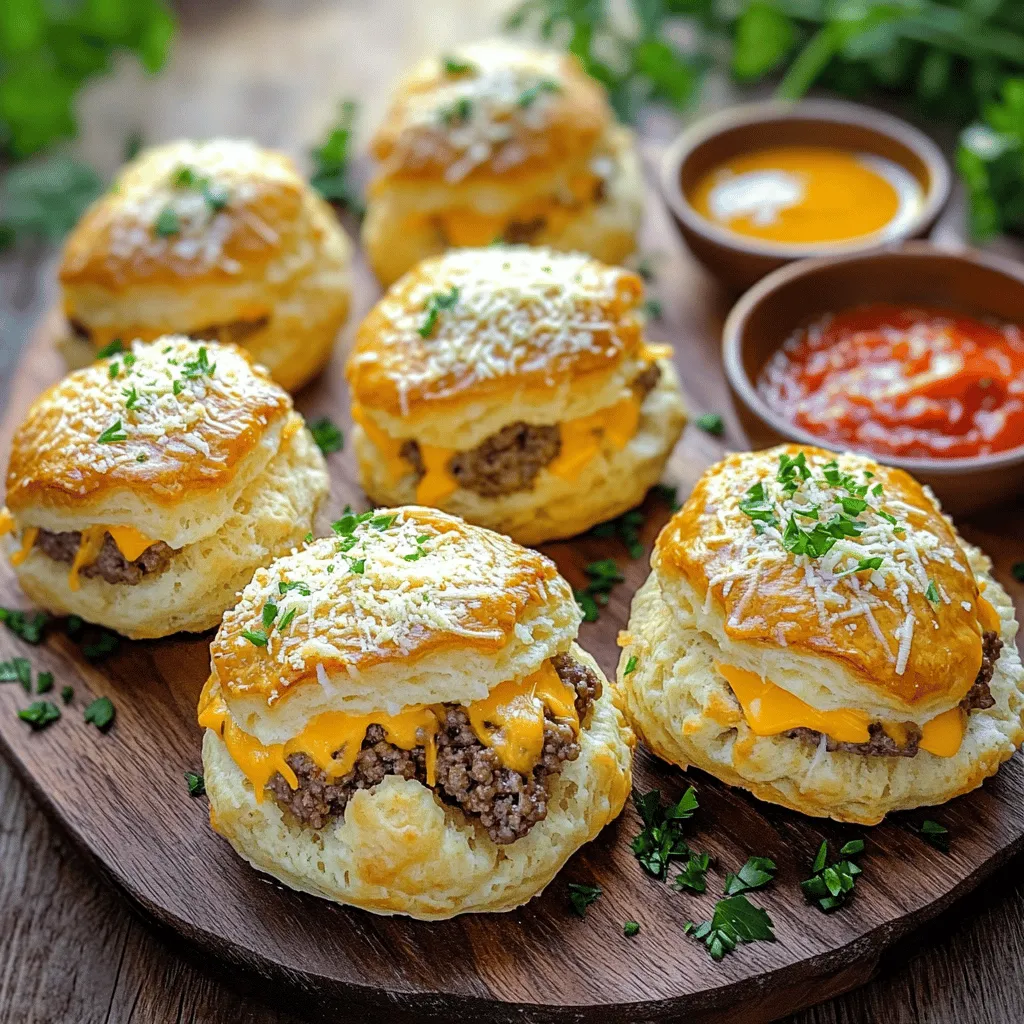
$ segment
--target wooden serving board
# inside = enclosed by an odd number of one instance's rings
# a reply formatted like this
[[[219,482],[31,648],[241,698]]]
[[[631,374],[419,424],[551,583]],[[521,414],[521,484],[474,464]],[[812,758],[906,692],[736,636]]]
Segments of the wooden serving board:
[[[280,1003],[305,1005],[323,1019],[361,1022],[376,1010],[397,1021],[441,1018],[454,1021],[705,1021],[766,1022],[859,985],[871,977],[883,949],[951,905],[1024,846],[1024,762],[1018,754],[984,788],[934,811],[900,815],[873,829],[851,829],[771,807],[695,771],[684,774],[637,752],[635,785],[675,799],[689,783],[697,787],[701,807],[689,832],[694,847],[715,856],[706,896],[683,894],[645,875],[629,849],[640,823],[633,807],[572,859],[542,895],[509,915],[472,915],[434,925],[371,915],[292,892],[253,871],[208,827],[206,799],[189,797],[182,773],[200,767],[200,731],[195,723],[196,700],[207,674],[209,635],[122,644],[117,654],[91,664],[57,623],[37,648],[0,629],[0,660],[22,655],[57,678],[52,700],[66,684],[76,690],[60,721],[36,734],[15,715],[30,699],[17,684],[0,686],[0,746],[44,806],[99,868],[145,916],[220,962],[218,974]],[[652,188],[643,250],[654,255],[657,280],[651,289],[665,312],[650,334],[673,343],[692,412],[720,411],[728,426],[721,440],[689,426],[665,476],[684,498],[698,475],[726,450],[746,447],[728,398],[718,358],[718,335],[728,300],[684,252]],[[686,921],[707,919],[727,871],[738,869],[750,855],[770,856],[779,866],[776,883],[751,897],[774,920],[777,942],[741,946],[718,965],[682,931]],[[647,557],[631,561],[619,540],[583,538],[546,547],[574,586],[584,583],[583,566],[595,558],[614,557],[627,575],[596,623],[583,625],[580,640],[612,677],[617,660],[616,634],[627,622],[630,598],[647,574]],[[823,838],[837,846],[856,835],[868,839],[855,896],[846,908],[827,917],[803,900],[799,887]],[[30,343],[16,377],[0,439],[4,448],[34,395],[64,372],[53,346],[55,315]],[[1013,537],[1015,515],[1007,510],[961,527],[994,557],[997,577],[1022,597],[1008,570],[1021,551]],[[341,349],[329,370],[297,399],[308,418],[329,414],[344,428],[350,427]],[[349,450],[329,456],[333,497],[322,527],[344,506],[366,507]],[[101,694],[116,705],[117,721],[106,735],[82,720],[84,704]],[[569,910],[567,882],[599,884],[604,894],[581,921]],[[935,817],[951,830],[952,848],[948,856],[925,844],[910,826]],[[370,273],[361,265],[348,337],[379,293]],[[647,552],[670,510],[653,495],[644,505]],[[0,565],[0,605],[28,607],[8,566]],[[641,923],[640,935],[625,939],[621,925],[629,919]]]

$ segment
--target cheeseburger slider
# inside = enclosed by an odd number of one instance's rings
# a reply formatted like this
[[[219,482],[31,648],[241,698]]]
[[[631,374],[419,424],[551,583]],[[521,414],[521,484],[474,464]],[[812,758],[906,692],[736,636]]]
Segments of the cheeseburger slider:
[[[168,333],[241,344],[288,390],[295,390],[317,373],[328,360],[350,304],[350,244],[327,203],[308,186],[288,157],[242,141],[219,140],[206,142],[183,141],[146,150],[123,170],[114,187],[89,209],[66,243],[59,272],[69,333],[64,345],[69,361],[82,366],[98,351],[137,338],[149,340]]]
[[[150,344],[142,343],[69,376],[39,396],[14,436],[7,478],[7,506],[0,517],[5,546],[24,591],[37,603],[56,614],[74,614],[137,639],[212,628],[256,569],[295,546],[307,533],[329,486],[323,459],[287,394],[239,347],[166,336]]]
[[[875,825],[887,812],[944,802],[979,786],[1021,744],[1024,676],[1014,640],[1017,628],[1011,601],[991,576],[989,558],[962,540],[931,494],[906,473],[860,456],[793,445],[733,455],[709,469],[659,537],[652,558],[653,571],[634,599],[617,680],[631,719],[653,752],[683,768],[692,764],[759,797],[808,814]]]
[[[200,698],[199,723],[205,730],[203,760],[213,826],[254,866],[294,888],[379,913],[440,920],[464,912],[509,910],[540,893],[572,853],[618,815],[629,792],[632,738],[593,659],[573,642],[581,619],[570,588],[546,557],[431,508],[407,507],[345,516],[326,537],[258,571],[224,621],[211,647],[212,672]]]
[[[530,544],[577,534],[636,505],[658,478],[686,420],[669,347],[644,342],[643,287],[639,276],[578,254],[559,254],[541,248],[499,247],[457,250],[425,261],[394,285],[361,325],[347,369],[352,395],[355,445],[363,488],[380,504],[431,504]]]
[[[388,112],[370,145],[380,167],[370,187],[361,241],[382,284],[389,285],[422,259],[452,247],[488,245],[496,240],[583,251],[610,263],[619,263],[633,251],[642,213],[642,178],[631,134],[617,123],[600,84],[584,73],[573,55],[529,49],[506,41],[492,41],[461,47],[458,51],[422,62],[400,82]]]

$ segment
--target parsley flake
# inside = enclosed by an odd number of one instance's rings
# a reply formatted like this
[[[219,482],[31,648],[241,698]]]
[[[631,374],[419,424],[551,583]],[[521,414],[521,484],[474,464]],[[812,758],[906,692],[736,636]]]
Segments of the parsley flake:
[[[717,436],[721,436],[724,432],[724,421],[721,415],[714,413],[707,413],[698,417],[695,422],[696,426],[704,432]]]
[[[41,611],[29,614],[19,610],[0,607],[0,622],[4,623],[11,632],[29,644],[36,645],[40,643],[49,620],[48,614]]]
[[[458,76],[473,73],[476,69],[475,65],[456,56],[445,55],[442,59],[442,64],[445,74],[451,76]]]
[[[266,647],[268,643],[268,639],[267,635],[263,630],[259,629],[250,630],[246,629],[241,632],[242,637],[249,641],[253,646],[260,647]]]
[[[0,683],[13,682],[19,682],[26,693],[31,692],[31,665],[27,658],[16,657],[8,661],[0,663]]]
[[[682,869],[675,877],[673,881],[673,887],[678,890],[688,889],[697,893],[704,893],[706,889],[706,874],[710,866],[711,860],[710,856],[706,853],[699,854],[691,851],[688,859]]]
[[[326,455],[341,451],[344,445],[343,433],[329,417],[322,417],[310,425],[309,429],[314,441],[322,453]]]
[[[948,828],[933,820],[925,819],[919,828],[912,826],[924,841],[943,852],[948,853],[950,848]]]
[[[18,711],[18,718],[30,724],[34,731],[42,730],[62,717],[60,709],[49,701],[37,701],[25,708]]]
[[[569,882],[568,887],[570,905],[574,913],[581,918],[585,918],[587,909],[602,895],[601,887]]]
[[[39,672],[36,681],[36,693],[41,694],[49,692],[53,689],[54,683],[54,676],[52,672]]]
[[[635,921],[626,921],[623,926],[623,934],[627,937],[635,937],[640,931],[640,925]]]
[[[188,790],[189,795],[194,798],[199,797],[205,794],[205,780],[202,773],[191,771],[184,771],[184,777]]]
[[[108,730],[115,718],[116,713],[114,705],[108,697],[103,696],[92,701],[84,710],[84,718],[85,722],[92,724],[102,732]]]
[[[264,606],[262,612],[262,622],[265,629],[271,628],[277,617],[278,609],[276,605],[268,601]]]
[[[617,537],[626,547],[629,557],[634,559],[642,557],[644,548],[640,535],[640,530],[644,524],[646,518],[640,509],[633,509],[616,518],[597,525],[591,531],[591,535],[598,538],[612,538]]]
[[[286,629],[290,625],[296,614],[296,608],[291,608],[283,615],[278,623],[277,629],[280,632]]]
[[[95,354],[97,360],[109,357],[113,355],[122,353],[124,350],[124,344],[120,338],[115,338]]]
[[[452,309],[457,303],[459,295],[459,289],[454,284],[447,293],[435,292],[428,299],[425,312],[425,319],[417,330],[420,336],[424,338],[430,337],[434,330],[441,311]]]
[[[522,91],[517,100],[517,105],[523,109],[528,109],[543,93],[556,93],[561,91],[561,87],[558,82],[548,78],[544,78]]]
[[[635,655],[630,655],[626,663],[623,673],[624,676],[632,674],[635,670],[639,661]]]
[[[181,228],[180,219],[174,209],[170,206],[165,206],[158,215],[154,224],[154,230],[157,236],[164,238],[172,237],[176,235],[180,234]]]
[[[774,941],[773,923],[766,911],[750,903],[746,896],[741,894],[720,900],[716,903],[711,920],[696,925],[689,921],[684,929],[685,933],[704,943],[712,960],[719,961],[729,952],[733,951],[738,943],[747,943],[755,941]]]
[[[935,604],[939,603],[941,599],[935,583],[931,580],[929,580],[927,588],[925,592],[925,596],[928,601]]]
[[[74,688],[68,684],[61,688],[61,697],[64,704],[66,705],[70,703],[74,696]]]
[[[724,885],[724,892],[727,897],[762,888],[774,879],[775,863],[769,858],[755,856],[749,858],[736,874],[727,873]]]
[[[855,862],[849,859],[860,854],[864,848],[864,840],[852,840],[840,848],[840,855],[843,859],[829,865],[827,839],[820,846],[812,868],[812,876],[800,884],[806,898],[812,902],[816,902],[822,911],[827,912],[843,906],[854,889],[856,878],[862,870]]]
[[[445,125],[450,126],[468,121],[472,114],[472,100],[467,96],[462,96],[449,105],[441,108],[438,112],[439,118]]]
[[[124,432],[121,419],[118,419],[100,434],[97,439],[98,443],[113,443],[123,441],[127,439],[127,434]]]
[[[289,582],[281,581],[278,585],[279,594],[284,595],[293,590],[304,596],[310,596],[311,592],[309,585],[303,581],[295,581]]]
[[[690,850],[682,834],[682,823],[691,817],[699,807],[695,790],[690,786],[676,803],[662,807],[660,790],[653,790],[643,795],[633,792],[633,801],[644,826],[632,841],[631,848],[642,868],[649,874],[664,881],[670,860],[689,856]]]

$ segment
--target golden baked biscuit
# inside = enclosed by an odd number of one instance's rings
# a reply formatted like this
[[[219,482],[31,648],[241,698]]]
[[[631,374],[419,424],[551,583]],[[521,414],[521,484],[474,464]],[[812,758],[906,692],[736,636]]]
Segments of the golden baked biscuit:
[[[1011,601],[991,576],[989,559],[961,538],[932,495],[908,474],[860,456],[793,445],[730,456],[704,473],[686,504],[658,536],[649,579],[634,596],[617,682],[633,725],[656,754],[683,767],[692,764],[763,799],[814,815],[867,824],[878,823],[887,812],[943,802],[979,786],[1024,740],[1024,674],[1015,644],[1017,626]]]
[[[204,142],[182,141],[148,149],[124,169],[113,187],[88,210],[67,241],[59,271],[69,335],[65,346],[70,363],[82,365],[110,344],[173,334],[241,344],[289,391],[297,390],[327,363],[349,308],[351,246],[328,204],[304,181],[288,156],[243,141],[219,140]]]
[[[582,254],[561,254],[543,248],[494,246],[457,250],[425,261],[395,284],[361,324],[347,367],[355,422],[354,439],[362,486],[377,503],[434,505],[529,544],[577,534],[636,505],[660,475],[683,426],[685,415],[669,346],[650,345],[644,340],[643,285],[636,273],[607,266]]]
[[[434,509],[410,507],[347,515],[334,526],[334,537],[320,539],[258,571],[224,621],[211,647],[212,673],[200,698],[199,725],[204,728],[203,759],[212,825],[254,866],[296,889],[379,913],[440,920],[461,913],[513,909],[541,891],[573,852],[619,814],[630,789],[633,738],[595,661],[574,643],[581,616],[570,588],[548,558]]]
[[[35,401],[13,439],[7,478],[7,496],[0,529],[22,588],[37,603],[55,614],[74,614],[134,638],[166,636],[179,631],[201,631],[215,626],[255,570],[296,545],[309,531],[328,486],[324,460],[288,396],[240,347],[168,336],[101,360],[54,385]]]
[[[584,251],[608,263],[620,263],[634,250],[643,207],[642,177],[632,135],[617,123],[601,86],[584,72],[572,55],[531,49],[506,41],[489,41],[461,47],[454,53],[423,61],[399,83],[390,108],[370,145],[379,168],[369,190],[362,240],[373,269],[386,287],[423,259],[453,247],[486,245],[496,240],[549,246],[562,251]]]

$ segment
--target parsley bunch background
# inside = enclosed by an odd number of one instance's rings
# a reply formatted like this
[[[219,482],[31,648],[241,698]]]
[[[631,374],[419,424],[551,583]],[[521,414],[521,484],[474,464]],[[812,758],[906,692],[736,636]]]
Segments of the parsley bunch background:
[[[778,97],[798,99],[816,85],[854,99],[893,99],[957,130],[964,129],[956,162],[969,194],[972,232],[980,240],[1004,230],[1024,232],[1024,5],[1017,0],[633,0],[621,5],[608,0],[524,0],[508,19],[509,28],[532,30],[576,54],[588,72],[608,87],[614,108],[625,121],[635,120],[643,103],[653,100],[684,110],[696,97],[703,72],[710,67],[726,68],[736,83],[747,85],[773,79]]]
[[[100,191],[103,183],[90,167],[64,156],[11,168],[11,164],[37,154],[78,133],[74,102],[82,86],[92,77],[109,71],[118,51],[134,53],[147,71],[154,74],[164,66],[176,22],[165,0],[1,0],[0,5],[0,164],[6,171],[0,184],[0,248],[28,235],[56,241],[74,224],[83,209]]]

